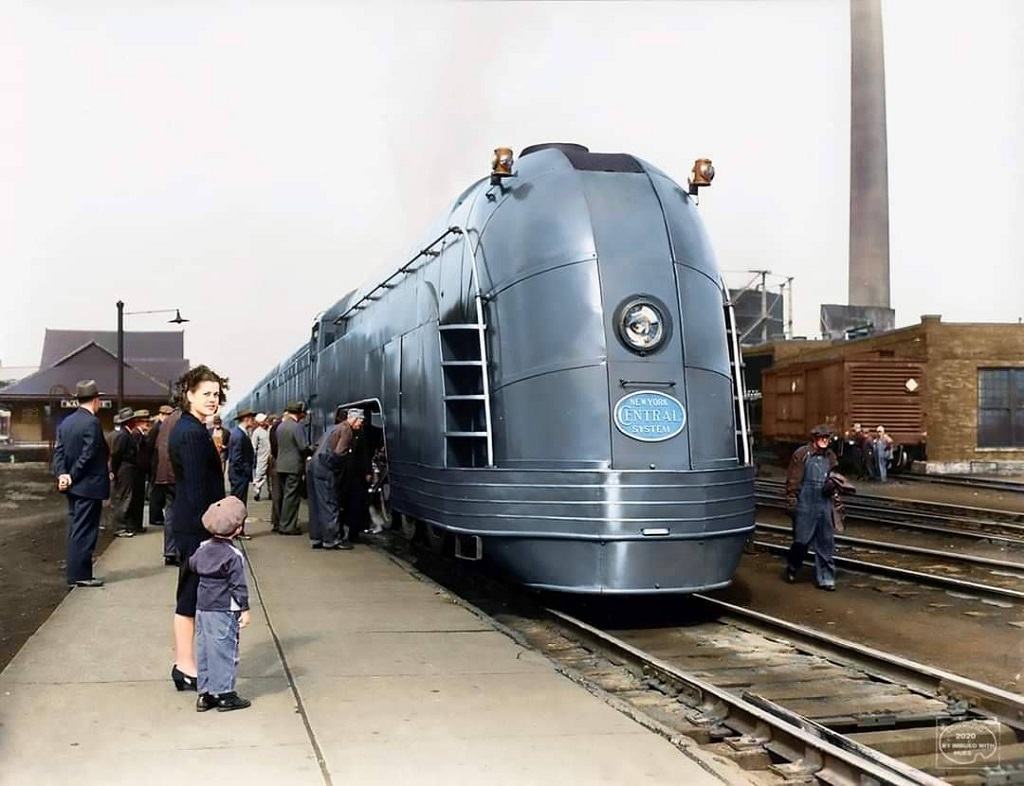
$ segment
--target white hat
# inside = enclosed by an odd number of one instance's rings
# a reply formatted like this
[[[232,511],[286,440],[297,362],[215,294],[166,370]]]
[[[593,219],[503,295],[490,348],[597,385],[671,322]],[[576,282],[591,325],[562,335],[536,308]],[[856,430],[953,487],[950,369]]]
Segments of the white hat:
[[[347,418],[352,419],[356,419],[361,420],[365,419],[365,415],[362,409],[355,408],[347,409]]]
[[[255,416],[255,423],[262,423],[266,420],[267,416],[266,414],[261,412]]]

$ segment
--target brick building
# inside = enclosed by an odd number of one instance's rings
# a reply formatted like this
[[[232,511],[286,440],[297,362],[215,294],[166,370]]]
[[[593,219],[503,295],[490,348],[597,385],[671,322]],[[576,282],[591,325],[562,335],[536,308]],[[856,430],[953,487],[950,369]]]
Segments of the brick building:
[[[910,455],[925,461],[927,472],[1024,472],[1024,324],[944,324],[939,316],[924,316],[918,325],[852,341],[776,342],[744,350],[750,396],[757,403],[759,431],[765,442],[803,440],[814,422],[827,422],[842,433],[858,421],[869,428],[883,423],[899,442],[916,448]]]
[[[117,332],[111,331],[47,330],[38,371],[0,389],[0,410],[10,411],[9,438],[13,444],[36,444],[52,442],[58,423],[78,405],[73,394],[78,380],[95,379],[104,395],[99,416],[105,431],[113,427],[118,383]],[[169,401],[176,382],[189,366],[183,354],[183,331],[124,332],[124,405],[137,409],[155,409]]]

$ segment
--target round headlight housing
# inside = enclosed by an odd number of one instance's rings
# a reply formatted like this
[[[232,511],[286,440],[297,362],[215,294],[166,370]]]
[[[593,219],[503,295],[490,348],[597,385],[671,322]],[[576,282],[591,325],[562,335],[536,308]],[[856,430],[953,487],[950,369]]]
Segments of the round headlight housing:
[[[664,342],[668,332],[668,327],[659,307],[647,299],[635,299],[626,303],[619,311],[618,324],[619,335],[627,347],[642,354],[654,351]]]

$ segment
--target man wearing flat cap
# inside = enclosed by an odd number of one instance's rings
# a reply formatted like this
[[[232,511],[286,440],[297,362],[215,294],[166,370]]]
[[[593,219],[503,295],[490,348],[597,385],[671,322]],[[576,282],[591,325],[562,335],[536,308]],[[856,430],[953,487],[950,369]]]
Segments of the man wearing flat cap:
[[[98,537],[103,501],[110,496],[110,481],[108,471],[108,447],[96,414],[101,406],[100,392],[94,380],[78,382],[76,389],[76,396],[79,406],[73,413],[63,420],[58,428],[52,463],[52,470],[57,479],[58,490],[67,495],[68,509],[68,530],[66,575],[68,586],[99,587],[104,582],[93,575],[92,559]]]
[[[364,410],[357,408],[348,408],[345,421],[341,424],[344,428],[338,442],[337,450],[342,457],[337,479],[337,494],[340,507],[340,519],[344,542],[355,543],[368,521],[367,474],[371,471],[362,432],[365,418]]]
[[[276,433],[277,452],[276,459],[276,467],[282,491],[281,509],[278,532],[283,535],[299,535],[298,517],[301,495],[301,480],[306,457],[311,453],[301,422],[305,415],[305,404],[300,401],[292,401],[286,406],[284,415]]]
[[[312,549],[334,550],[338,549],[349,550],[353,548],[348,539],[342,539],[338,490],[342,474],[349,455],[354,428],[348,420],[345,412],[339,408],[336,414],[334,427],[320,441],[310,462],[308,473],[310,536]]]
[[[228,444],[228,480],[231,494],[247,505],[249,485],[253,478],[255,467],[255,452],[249,434],[255,422],[255,412],[248,408],[244,408],[236,414],[236,424],[231,432]],[[243,539],[250,539],[243,529],[239,537]]]
[[[835,591],[834,530],[841,525],[842,505],[837,494],[829,493],[826,481],[838,462],[835,454],[830,448],[833,431],[827,424],[812,428],[810,442],[795,451],[789,465],[786,482],[787,508],[793,517],[793,540],[786,559],[785,580],[792,584],[812,544],[815,552],[815,578],[818,588],[829,591]]]

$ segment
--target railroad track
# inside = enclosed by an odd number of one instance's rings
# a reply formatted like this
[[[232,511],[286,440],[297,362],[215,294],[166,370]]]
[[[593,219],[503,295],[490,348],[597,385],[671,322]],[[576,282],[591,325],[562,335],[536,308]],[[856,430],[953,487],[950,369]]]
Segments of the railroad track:
[[[416,570],[424,573],[527,647],[544,653],[561,672],[685,751],[697,745],[709,753],[734,760],[759,784],[955,784],[973,786],[1024,783],[1024,697],[806,628],[708,598],[600,599],[534,595],[424,550],[416,553]],[[558,608],[541,608],[537,599],[556,597]],[[973,752],[960,746],[972,743],[980,746]]]
[[[738,760],[745,769],[762,769],[790,783],[865,784],[964,784],[1024,783],[1024,719],[1024,697],[718,601],[701,597],[719,616],[715,621],[678,628],[604,629],[558,610],[548,610],[563,629],[555,636],[535,621],[525,635],[577,679],[591,683],[626,701],[639,695],[639,703],[658,717],[679,717],[681,732]],[[608,667],[608,663],[620,663],[629,678]],[[977,749],[957,748],[973,743]],[[647,695],[652,688],[660,699]]]
[[[837,548],[834,558],[837,565],[865,573],[878,574],[944,589],[1024,602],[1024,561],[986,557],[962,552],[925,548],[914,545],[836,533]],[[754,545],[774,554],[787,553],[791,539],[791,527],[758,522],[756,528],[763,538],[753,541]],[[813,564],[813,552],[809,552],[808,562]]]
[[[982,478],[959,475],[937,475],[902,473],[897,477],[901,480],[947,485],[953,485],[962,487],[1018,493],[1024,493],[1024,482],[989,478]]]
[[[1009,545],[1024,546],[1024,513],[916,500],[897,499],[857,493],[843,498],[848,518],[902,528],[958,536],[980,537]],[[759,506],[785,510],[784,482],[759,479],[755,481],[755,499]]]

